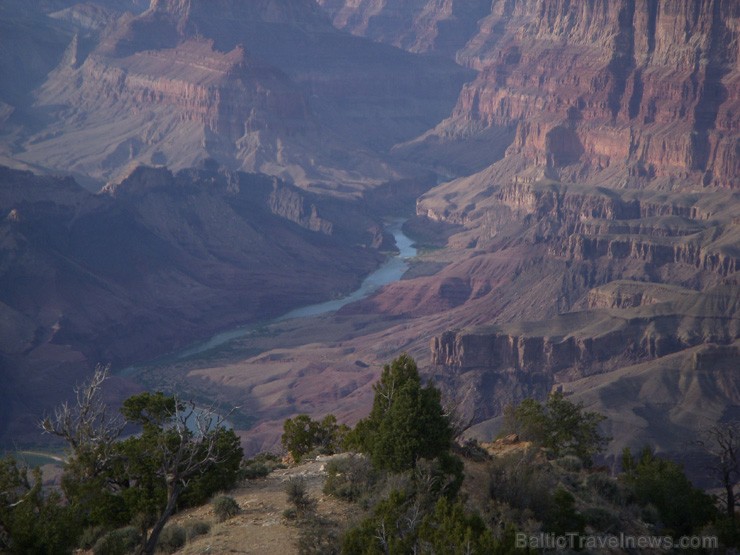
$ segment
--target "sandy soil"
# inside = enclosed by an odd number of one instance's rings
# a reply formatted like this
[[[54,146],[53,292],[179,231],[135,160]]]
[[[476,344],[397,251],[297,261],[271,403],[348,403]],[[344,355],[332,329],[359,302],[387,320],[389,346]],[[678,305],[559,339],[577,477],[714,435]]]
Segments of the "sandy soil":
[[[322,456],[315,460],[285,469],[279,469],[262,479],[250,480],[241,487],[229,493],[238,503],[242,510],[240,514],[222,523],[217,523],[210,504],[181,513],[170,521],[181,525],[193,520],[201,520],[211,523],[210,533],[195,539],[178,552],[186,555],[205,554],[224,554],[231,553],[269,555],[289,555],[297,553],[298,529],[294,522],[285,518],[282,512],[290,507],[285,490],[285,482],[292,477],[304,477],[310,497],[317,500],[317,512],[324,518],[341,523],[349,522],[355,508],[332,497],[325,496],[322,492],[325,475],[324,466],[333,456]]]

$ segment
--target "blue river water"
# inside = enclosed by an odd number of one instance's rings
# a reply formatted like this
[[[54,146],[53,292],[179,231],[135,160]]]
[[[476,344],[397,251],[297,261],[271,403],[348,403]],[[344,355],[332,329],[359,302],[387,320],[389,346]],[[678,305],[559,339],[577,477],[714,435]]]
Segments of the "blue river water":
[[[409,266],[408,260],[416,256],[417,251],[411,239],[403,233],[402,228],[405,219],[395,219],[386,223],[386,230],[394,236],[399,253],[391,257],[376,270],[366,277],[359,288],[350,294],[342,298],[302,307],[293,310],[277,318],[274,322],[319,315],[335,311],[348,304],[362,299],[370,295],[384,285],[400,280]],[[210,350],[237,339],[245,337],[255,326],[244,326],[217,334],[208,340],[191,346],[171,355],[174,360],[181,360]]]

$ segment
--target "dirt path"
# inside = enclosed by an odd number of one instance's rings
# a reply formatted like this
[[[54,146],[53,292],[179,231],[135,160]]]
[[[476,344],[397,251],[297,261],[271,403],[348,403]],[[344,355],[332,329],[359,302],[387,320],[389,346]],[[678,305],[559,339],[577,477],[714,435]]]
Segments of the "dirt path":
[[[211,529],[209,533],[190,542],[178,553],[189,555],[202,554],[227,554],[231,553],[269,555],[291,555],[297,553],[298,528],[283,516],[283,511],[290,507],[285,490],[285,482],[292,477],[302,477],[306,482],[310,496],[318,501],[317,510],[323,516],[336,521],[347,522],[351,515],[351,506],[324,495],[322,489],[325,475],[324,466],[333,457],[320,457],[319,459],[286,469],[276,470],[265,478],[249,481],[243,486],[229,493],[241,507],[242,513],[224,523],[217,523],[210,505],[187,511],[173,518],[172,522],[182,525],[193,520],[201,520],[211,523]]]

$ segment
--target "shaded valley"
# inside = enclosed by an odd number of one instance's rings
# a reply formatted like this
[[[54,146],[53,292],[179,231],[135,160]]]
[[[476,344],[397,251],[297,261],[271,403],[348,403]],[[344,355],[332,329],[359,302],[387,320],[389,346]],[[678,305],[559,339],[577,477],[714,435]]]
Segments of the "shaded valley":
[[[26,422],[20,429],[33,432],[36,414],[59,394],[59,385],[79,380],[95,362],[122,364],[144,360],[186,344],[226,326],[272,318],[316,300],[337,297],[359,286],[362,276],[380,264],[384,237],[382,227],[355,205],[317,198],[273,177],[212,170],[185,170],[173,175],[169,170],[140,167],[118,184],[96,194],[89,193],[70,179],[46,178],[5,168],[0,175],[3,207],[7,207],[2,224],[2,254],[3,368],[7,381],[15,386],[4,389],[5,428],[4,437],[19,440],[21,431],[13,429],[12,422]]]

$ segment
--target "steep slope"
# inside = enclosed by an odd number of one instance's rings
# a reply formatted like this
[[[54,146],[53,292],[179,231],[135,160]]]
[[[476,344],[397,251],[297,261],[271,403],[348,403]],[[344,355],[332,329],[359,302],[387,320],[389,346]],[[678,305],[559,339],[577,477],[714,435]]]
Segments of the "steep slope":
[[[87,192],[70,179],[44,178],[4,168],[0,172],[0,309],[2,313],[2,366],[9,385],[3,388],[3,407],[14,416],[3,420],[2,438],[35,429],[23,420],[68,392],[92,364],[112,362],[119,367],[129,361],[150,358],[229,326],[272,318],[299,306],[334,297],[358,287],[361,276],[373,269],[382,257],[369,244],[377,240],[378,226],[353,205],[326,203],[272,177],[206,170],[184,170],[175,175],[164,169],[139,168],[118,185],[96,195]]]
[[[413,52],[434,54],[454,58],[458,50],[463,48],[471,36],[475,34],[479,20],[488,15],[490,8],[490,0],[362,0],[358,1],[336,0],[316,0],[330,16],[335,27],[375,41],[387,43]]]
[[[417,146],[494,128],[514,132],[506,156],[539,168],[550,177],[577,182],[590,181],[618,186],[675,188],[711,186],[737,189],[740,161],[738,141],[740,97],[739,34],[740,7],[734,1],[620,2],[597,1],[587,4],[555,1],[520,0],[513,2],[493,2],[491,14],[480,21],[478,32],[456,56],[460,62],[479,71],[478,78],[464,87],[452,115],[435,130],[411,144]],[[509,176],[523,169],[509,163]]]
[[[42,129],[25,136],[15,157],[45,167],[69,170],[107,180],[123,174],[132,163],[159,164],[177,169],[190,166],[210,157],[229,168],[270,173],[303,185],[318,184],[340,193],[349,193],[398,176],[398,170],[388,166],[383,154],[393,143],[409,139],[441,120],[449,111],[463,81],[470,73],[451,62],[416,57],[397,49],[347,35],[334,29],[319,7],[311,0],[217,1],[152,1],[150,8],[140,15],[124,15],[98,33],[94,49],[84,48],[77,36],[71,41],[61,64],[37,91],[36,111],[48,118]],[[75,153],[69,153],[70,140],[76,145]]]

